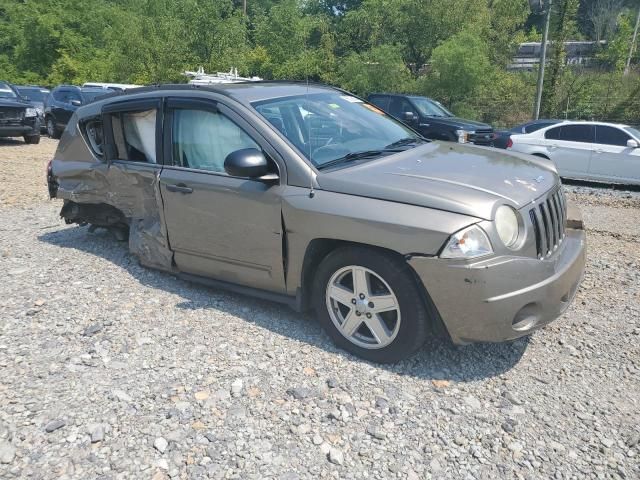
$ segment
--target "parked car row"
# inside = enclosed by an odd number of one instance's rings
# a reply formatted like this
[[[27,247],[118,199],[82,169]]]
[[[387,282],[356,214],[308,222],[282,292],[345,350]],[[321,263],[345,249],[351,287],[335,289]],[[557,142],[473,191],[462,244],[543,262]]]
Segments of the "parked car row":
[[[9,83],[0,81],[0,137],[23,137],[26,144],[35,144],[39,143],[40,139],[41,117],[35,104],[26,99]]]
[[[41,133],[45,133],[52,138],[59,139],[74,112],[79,106],[87,104],[103,96],[113,93],[139,87],[138,85],[110,83],[86,83],[81,86],[67,85],[59,85],[52,90],[34,85],[13,85],[7,82],[0,82],[0,137],[23,137],[26,143],[39,143]]]

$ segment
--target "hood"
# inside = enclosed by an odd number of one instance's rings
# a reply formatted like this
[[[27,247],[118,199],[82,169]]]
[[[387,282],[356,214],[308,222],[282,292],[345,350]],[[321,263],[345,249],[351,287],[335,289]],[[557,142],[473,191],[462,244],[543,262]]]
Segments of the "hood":
[[[0,98],[0,107],[11,107],[15,108],[18,107],[26,108],[31,106],[31,103],[20,99]]]
[[[324,190],[421,206],[468,215],[491,221],[496,204],[508,204],[518,209],[538,198],[560,182],[552,162],[541,158],[484,147],[460,145],[435,141],[403,152],[349,167],[320,173],[317,179],[320,188]]]
[[[478,130],[476,129],[488,130],[486,129],[492,130],[491,126],[487,124],[471,120],[461,118],[457,117],[442,117],[430,116],[429,119],[439,124],[457,128],[457,129]]]

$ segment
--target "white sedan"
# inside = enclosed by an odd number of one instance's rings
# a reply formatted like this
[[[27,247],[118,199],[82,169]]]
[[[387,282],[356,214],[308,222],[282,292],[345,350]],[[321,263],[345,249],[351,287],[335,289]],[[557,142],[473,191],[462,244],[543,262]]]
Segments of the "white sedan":
[[[549,159],[554,162],[561,177],[590,181],[627,184],[640,184],[640,130],[626,125],[595,122],[573,122],[567,121],[527,134],[513,134],[507,145],[508,149]]]

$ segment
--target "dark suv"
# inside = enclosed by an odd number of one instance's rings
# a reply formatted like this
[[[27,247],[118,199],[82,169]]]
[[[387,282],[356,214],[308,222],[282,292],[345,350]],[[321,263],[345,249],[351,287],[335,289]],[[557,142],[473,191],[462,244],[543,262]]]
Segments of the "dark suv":
[[[426,138],[437,140],[453,141],[459,143],[473,143],[477,145],[493,146],[494,136],[493,128],[489,125],[471,120],[456,117],[441,104],[435,100],[425,97],[409,95],[391,94],[370,94],[367,100],[417,131]]]
[[[0,137],[17,137],[22,136],[27,144],[37,144],[40,140],[40,123],[36,107],[27,100],[20,96],[17,90],[9,83],[0,81]]]
[[[34,105],[38,113],[40,124],[40,133],[46,133],[46,127],[44,119],[44,104],[46,97],[51,93],[49,89],[33,85],[14,85],[15,88],[22,97]]]
[[[114,90],[97,87],[81,87],[69,85],[60,85],[52,90],[45,102],[44,114],[47,133],[51,138],[59,139],[62,133],[74,112],[80,106],[91,102],[97,98],[113,92]]]

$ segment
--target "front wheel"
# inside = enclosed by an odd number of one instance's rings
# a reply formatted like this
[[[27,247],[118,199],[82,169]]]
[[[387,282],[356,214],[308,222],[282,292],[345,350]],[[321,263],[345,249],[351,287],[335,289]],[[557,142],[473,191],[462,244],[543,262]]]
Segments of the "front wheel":
[[[321,263],[316,273],[314,284],[314,302],[319,321],[335,343],[340,347],[367,360],[382,363],[397,362],[409,356],[423,345],[427,337],[429,317],[419,288],[410,267],[400,259],[389,253],[362,247],[345,247],[330,253]]]
[[[58,139],[62,136],[58,128],[56,128],[53,118],[49,117],[48,117],[46,121],[46,127],[48,136],[53,139]]]
[[[40,138],[41,138],[40,134],[35,134],[37,135],[27,135],[23,137],[26,144],[39,144],[40,142]]]

